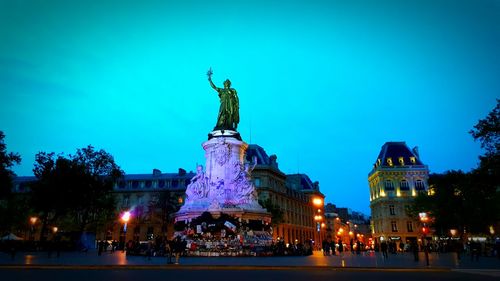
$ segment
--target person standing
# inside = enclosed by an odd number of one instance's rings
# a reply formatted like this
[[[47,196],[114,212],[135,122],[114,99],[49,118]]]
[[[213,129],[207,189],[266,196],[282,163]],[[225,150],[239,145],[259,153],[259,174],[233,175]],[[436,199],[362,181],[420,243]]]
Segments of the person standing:
[[[342,256],[343,250],[344,250],[343,243],[340,237],[338,240],[338,248],[339,256],[343,257]]]
[[[179,264],[179,260],[181,255],[184,251],[186,246],[186,241],[181,239],[180,235],[175,238],[174,244],[175,260],[175,264]]]
[[[413,240],[411,243],[411,247],[414,257],[414,261],[418,262],[419,260],[419,249],[418,244],[416,240]]]
[[[173,240],[168,240],[166,241],[166,245],[167,263],[169,264],[173,264],[172,259],[173,250],[174,246],[173,244]]]
[[[388,247],[387,242],[383,241],[382,241],[380,246],[384,259],[388,259]]]
[[[330,246],[332,250],[332,255],[336,255],[336,246],[335,239],[331,239],[330,244]]]

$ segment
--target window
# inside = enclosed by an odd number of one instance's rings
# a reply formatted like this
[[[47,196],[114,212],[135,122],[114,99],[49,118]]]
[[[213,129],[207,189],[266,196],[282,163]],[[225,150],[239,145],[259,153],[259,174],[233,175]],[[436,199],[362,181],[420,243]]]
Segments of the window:
[[[152,181],[151,180],[147,180],[146,182],[145,180],[145,187],[147,188],[151,188],[152,186]]]
[[[261,182],[260,178],[254,178],[254,183],[255,187],[260,187],[261,186]]]
[[[388,157],[387,160],[387,162],[389,166],[393,166],[392,158],[390,157]]]
[[[403,157],[399,157],[398,160],[401,166],[404,166],[405,165],[404,158]]]
[[[139,186],[139,181],[132,181],[132,188],[137,189]]]
[[[400,183],[400,190],[409,190],[409,182],[406,180],[402,180]]]
[[[392,232],[398,232],[397,225],[396,221],[391,221],[391,224]]]
[[[425,190],[425,186],[423,181],[421,180],[417,180],[415,183],[415,189],[418,190]]]
[[[390,216],[391,215],[395,215],[395,210],[394,205],[389,205]]]
[[[165,181],[164,180],[160,180],[159,182],[158,180],[158,187],[160,188],[164,188],[165,186]]]
[[[411,221],[407,221],[407,228],[408,232],[413,232],[413,225]]]
[[[129,205],[129,197],[128,195],[123,197],[122,206],[124,207],[128,207]]]
[[[119,181],[118,186],[120,189],[124,189],[126,186],[126,182],[122,180],[123,181]]]
[[[385,188],[385,190],[394,190],[394,185],[392,181],[388,180],[386,180],[384,184]]]
[[[179,182],[178,180],[177,180],[173,180],[172,183],[172,187],[176,188],[177,186],[178,188]]]
[[[136,226],[134,229],[133,234],[134,240],[139,240],[140,232],[141,229],[140,226]]]
[[[153,240],[154,238],[154,227],[148,227],[147,230],[147,240]]]
[[[410,162],[413,164],[417,163],[416,162],[416,158],[414,157],[410,157]]]

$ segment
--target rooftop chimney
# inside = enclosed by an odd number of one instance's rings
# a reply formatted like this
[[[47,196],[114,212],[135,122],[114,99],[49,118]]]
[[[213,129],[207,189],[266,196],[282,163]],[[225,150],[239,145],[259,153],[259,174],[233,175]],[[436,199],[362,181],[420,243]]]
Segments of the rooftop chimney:
[[[419,155],[419,151],[418,146],[415,146],[412,150],[412,151],[418,159],[419,157],[420,159]]]

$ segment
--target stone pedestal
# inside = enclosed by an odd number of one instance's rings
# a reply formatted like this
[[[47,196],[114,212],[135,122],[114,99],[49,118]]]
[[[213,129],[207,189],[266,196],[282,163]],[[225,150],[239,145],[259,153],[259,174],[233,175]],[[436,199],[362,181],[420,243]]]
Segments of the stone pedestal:
[[[210,212],[214,217],[218,217],[223,213],[244,219],[259,220],[270,222],[270,214],[263,208],[259,205],[256,191],[251,179],[252,163],[244,163],[244,156],[248,145],[227,132],[216,131],[209,134],[213,136],[207,141],[202,144],[205,151],[206,165],[206,171],[200,166],[197,167],[197,174],[191,181],[186,190],[186,198],[185,203],[175,215],[175,221],[188,221],[199,216],[204,212]]]

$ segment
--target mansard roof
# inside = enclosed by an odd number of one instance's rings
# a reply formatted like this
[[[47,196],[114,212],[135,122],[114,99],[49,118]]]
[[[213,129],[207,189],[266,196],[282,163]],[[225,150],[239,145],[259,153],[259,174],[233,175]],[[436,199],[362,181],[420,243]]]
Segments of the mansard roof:
[[[293,189],[300,191],[310,190],[313,191],[319,191],[319,187],[317,183],[313,183],[309,177],[305,174],[287,174],[286,177],[287,186]]]
[[[380,152],[375,163],[375,168],[380,166],[385,167],[412,166],[424,165],[420,159],[418,153],[417,147],[410,149],[406,144],[406,142],[386,142],[382,147]]]
[[[123,180],[127,181],[136,180],[140,181],[151,180],[157,180],[178,179],[191,179],[196,174],[192,172],[188,172],[184,174],[174,173],[163,173],[156,175],[150,173],[148,174],[126,174],[123,176]]]
[[[250,162],[251,162],[253,157],[257,155],[257,164],[260,165],[270,165],[271,162],[269,157],[266,152],[261,146],[254,144],[250,144],[247,149],[246,152],[246,157],[245,159]]]

